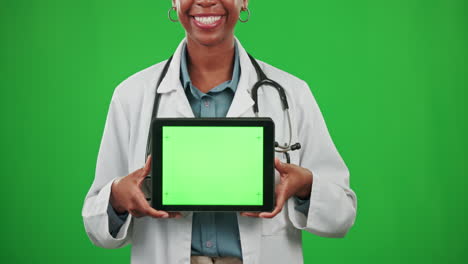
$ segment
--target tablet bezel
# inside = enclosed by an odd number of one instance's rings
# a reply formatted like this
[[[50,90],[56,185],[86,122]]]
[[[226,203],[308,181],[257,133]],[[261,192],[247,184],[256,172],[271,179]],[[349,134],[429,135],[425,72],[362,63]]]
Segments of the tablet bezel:
[[[260,118],[157,118],[153,120],[151,125],[152,141],[152,166],[151,170],[152,178],[152,195],[151,204],[153,208],[170,212],[179,211],[231,211],[272,212],[274,205],[274,123],[271,118],[264,117]],[[162,130],[163,126],[224,126],[247,127],[263,127],[263,137],[264,141],[263,154],[264,159],[263,170],[263,205],[162,205],[162,173],[163,169],[162,158],[157,158],[162,156]]]

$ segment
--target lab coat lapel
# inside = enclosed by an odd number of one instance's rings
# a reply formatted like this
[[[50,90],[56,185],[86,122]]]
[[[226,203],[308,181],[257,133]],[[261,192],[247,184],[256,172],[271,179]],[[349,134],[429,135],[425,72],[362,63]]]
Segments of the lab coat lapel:
[[[185,37],[180,43],[176,50],[174,54],[166,75],[162,81],[157,91],[159,96],[169,93],[168,99],[165,103],[166,108],[164,108],[160,105],[159,109],[171,109],[171,112],[175,110],[176,116],[182,117],[193,118],[194,116],[193,112],[186,96],[183,88],[180,81],[180,63],[182,48],[186,40]],[[169,117],[174,115],[169,113]]]
[[[254,102],[250,95],[251,89],[256,80],[256,75],[255,70],[249,58],[247,53],[240,43],[236,37],[236,40],[238,47],[240,63],[241,73],[240,79],[238,84],[237,89],[232,102],[229,110],[226,117],[236,117],[245,116],[247,111],[250,110],[252,116],[253,114],[252,107]]]

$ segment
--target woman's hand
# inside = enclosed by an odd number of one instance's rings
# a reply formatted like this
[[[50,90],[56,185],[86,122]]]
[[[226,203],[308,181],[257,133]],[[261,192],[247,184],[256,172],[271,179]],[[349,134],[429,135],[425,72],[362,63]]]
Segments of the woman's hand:
[[[149,156],[144,167],[135,171],[128,175],[117,179],[113,183],[111,189],[110,203],[117,213],[123,213],[128,212],[135,217],[150,216],[156,218],[170,218],[174,217],[177,218],[181,217],[181,213],[170,212],[170,213],[152,208],[147,201],[141,189],[141,185],[143,181],[148,174],[151,168],[151,156]]]
[[[279,171],[280,175],[280,183],[276,185],[276,191],[275,189],[276,199],[276,206],[272,212],[242,212],[241,215],[245,216],[267,218],[271,218],[275,216],[280,213],[284,205],[289,198],[294,195],[302,199],[309,199],[313,181],[313,175],[311,171],[307,169],[293,164],[283,163],[277,158],[275,158],[275,168]]]

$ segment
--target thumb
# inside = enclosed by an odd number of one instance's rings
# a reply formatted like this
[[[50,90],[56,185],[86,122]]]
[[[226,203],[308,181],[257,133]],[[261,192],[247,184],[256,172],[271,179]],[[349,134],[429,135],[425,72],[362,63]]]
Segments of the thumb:
[[[289,171],[289,167],[287,163],[283,163],[277,158],[275,158],[275,168],[281,173],[287,173]]]
[[[150,155],[149,155],[146,162],[144,167],[142,168],[139,176],[142,178],[145,178],[149,173],[151,169],[152,156]]]

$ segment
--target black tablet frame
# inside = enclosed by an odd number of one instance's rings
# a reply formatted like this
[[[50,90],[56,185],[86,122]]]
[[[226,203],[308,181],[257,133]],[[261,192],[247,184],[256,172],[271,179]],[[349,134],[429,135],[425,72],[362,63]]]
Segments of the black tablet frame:
[[[151,125],[152,129],[152,160],[152,195],[151,204],[153,208],[170,212],[185,211],[232,211],[269,212],[273,211],[275,194],[274,189],[274,130],[275,132],[273,119],[267,117],[251,118],[237,118],[154,118]],[[251,127],[263,127],[263,133],[264,144],[263,155],[264,159],[263,170],[263,205],[259,206],[255,205],[162,205],[162,165],[162,127],[164,126],[228,126]]]

